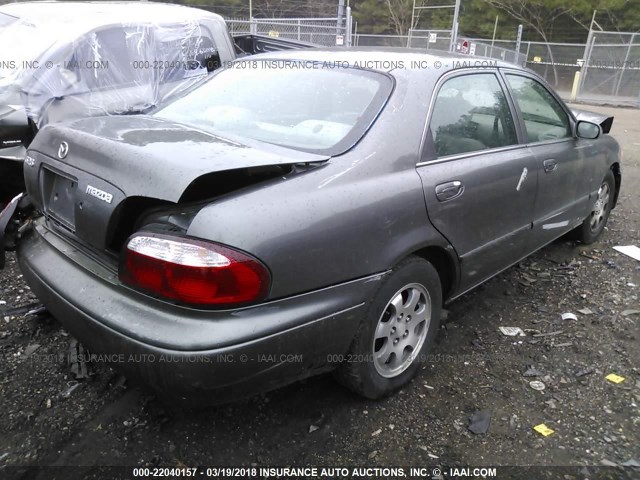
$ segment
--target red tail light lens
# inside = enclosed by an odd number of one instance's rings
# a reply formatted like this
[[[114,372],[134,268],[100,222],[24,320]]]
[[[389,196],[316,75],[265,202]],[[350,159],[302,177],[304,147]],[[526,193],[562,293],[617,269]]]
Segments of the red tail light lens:
[[[270,276],[265,266],[256,259],[236,250],[216,244],[187,238],[156,234],[140,234],[129,239],[121,262],[119,275],[122,282],[145,292],[181,303],[202,306],[227,306],[252,303],[266,298],[269,288]]]

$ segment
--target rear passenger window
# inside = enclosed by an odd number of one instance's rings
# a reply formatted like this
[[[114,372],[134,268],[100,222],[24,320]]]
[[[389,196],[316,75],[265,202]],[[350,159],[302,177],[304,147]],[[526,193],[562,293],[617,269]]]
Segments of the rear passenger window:
[[[530,78],[517,75],[507,75],[508,81],[523,117],[529,142],[531,143],[566,138],[572,136],[569,119],[563,108],[550,92],[540,83]]]
[[[431,118],[430,127],[438,157],[512,145],[518,143],[513,119],[503,91],[495,75],[486,73],[458,76],[446,81],[438,91]]]

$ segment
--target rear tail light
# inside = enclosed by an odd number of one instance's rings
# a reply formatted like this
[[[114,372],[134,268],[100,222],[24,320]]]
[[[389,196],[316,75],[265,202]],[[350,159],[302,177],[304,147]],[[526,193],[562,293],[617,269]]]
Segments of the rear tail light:
[[[125,247],[119,273],[120,279],[123,283],[145,292],[181,303],[200,306],[229,306],[256,302],[266,298],[269,288],[270,276],[265,266],[256,259],[246,254],[221,245],[187,238],[156,234],[145,233],[131,237]]]

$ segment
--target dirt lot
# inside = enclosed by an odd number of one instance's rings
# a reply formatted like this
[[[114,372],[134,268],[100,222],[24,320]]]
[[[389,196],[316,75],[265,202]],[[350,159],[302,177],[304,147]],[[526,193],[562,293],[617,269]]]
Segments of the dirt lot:
[[[31,468],[46,465],[317,465],[558,465],[591,466],[640,460],[640,354],[639,331],[640,314],[627,312],[639,309],[640,263],[611,249],[615,245],[640,244],[640,114],[638,110],[591,108],[616,114],[613,132],[624,148],[623,188],[619,203],[600,242],[586,248],[561,239],[451,305],[428,365],[409,387],[391,398],[378,402],[365,401],[344,390],[327,375],[231,405],[192,412],[172,409],[104,364],[88,364],[88,378],[77,381],[66,358],[73,340],[50,316],[0,316],[0,465],[25,467],[4,469],[14,477],[47,478],[52,474]],[[8,268],[0,275],[2,310],[34,301],[11,255]],[[484,409],[492,414],[487,434],[472,434],[468,429],[469,416]],[[498,326],[519,326],[527,332],[526,337],[503,337]],[[542,422],[556,432],[546,438],[532,429]],[[610,372],[626,377],[620,385],[604,380]],[[541,380],[547,388],[539,392],[529,386],[531,380]],[[575,312],[578,320],[561,320],[564,312]],[[82,478],[78,471],[67,471],[62,478]],[[536,377],[522,375],[533,367]],[[587,307],[592,313],[578,313]]]

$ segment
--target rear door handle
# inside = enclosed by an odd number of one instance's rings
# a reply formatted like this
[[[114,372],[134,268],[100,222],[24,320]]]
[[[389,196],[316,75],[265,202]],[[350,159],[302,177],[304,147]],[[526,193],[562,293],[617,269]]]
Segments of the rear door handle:
[[[444,201],[449,200],[455,198],[459,196],[463,193],[464,189],[463,185],[461,181],[452,181],[438,185],[437,185],[435,189],[436,195],[439,201]]]
[[[554,171],[558,168],[558,164],[556,160],[554,159],[548,159],[543,162],[544,168],[545,173],[549,173]]]

